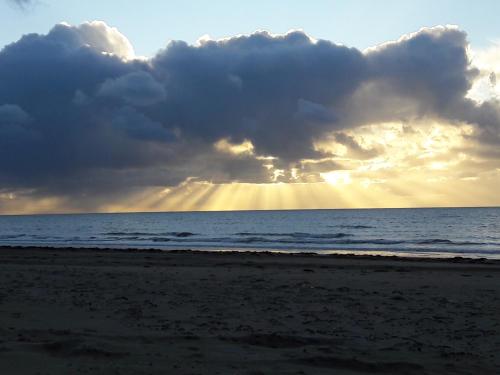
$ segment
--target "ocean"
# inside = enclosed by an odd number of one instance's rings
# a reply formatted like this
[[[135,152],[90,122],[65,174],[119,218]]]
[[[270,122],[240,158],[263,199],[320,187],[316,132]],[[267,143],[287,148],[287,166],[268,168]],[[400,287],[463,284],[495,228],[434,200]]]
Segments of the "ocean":
[[[142,213],[0,216],[0,246],[40,246],[75,247],[180,249],[295,252],[373,254],[408,256],[493,258],[500,259],[500,208],[422,208],[416,209],[299,210],[269,211]]]

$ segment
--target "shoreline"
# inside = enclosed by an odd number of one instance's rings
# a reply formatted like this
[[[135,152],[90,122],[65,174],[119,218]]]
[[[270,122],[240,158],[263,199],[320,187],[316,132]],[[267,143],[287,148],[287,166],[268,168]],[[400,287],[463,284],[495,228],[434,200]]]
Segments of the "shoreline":
[[[28,245],[24,246],[12,245],[0,245],[0,252],[5,250],[26,251],[37,251],[60,252],[65,253],[69,251],[73,252],[108,253],[112,252],[123,253],[146,254],[190,254],[227,256],[231,255],[263,257],[267,256],[278,257],[308,258],[341,259],[353,259],[379,261],[388,260],[410,262],[429,262],[489,264],[496,264],[500,265],[500,259],[495,258],[477,257],[470,257],[453,255],[440,257],[415,255],[407,256],[380,254],[375,251],[371,254],[368,252],[362,251],[358,254],[349,250],[342,251],[337,253],[303,252],[304,251],[291,252],[276,250],[261,250],[257,251],[253,250],[241,249],[236,250],[229,248],[222,248],[218,250],[209,249],[205,250],[188,248],[184,249],[178,248],[168,249],[148,248],[126,247],[93,247],[71,246],[34,246]]]
[[[437,373],[441,374],[500,373],[500,262],[492,260],[408,258],[369,256],[186,251],[42,248],[2,248],[0,255],[0,372],[15,375],[86,373],[91,374],[277,374],[408,374]]]

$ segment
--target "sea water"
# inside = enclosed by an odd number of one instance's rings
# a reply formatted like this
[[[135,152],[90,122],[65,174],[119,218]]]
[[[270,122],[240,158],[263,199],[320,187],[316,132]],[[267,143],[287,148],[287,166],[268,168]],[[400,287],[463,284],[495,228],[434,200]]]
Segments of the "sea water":
[[[296,252],[373,254],[440,257],[449,256],[500,258],[500,208],[422,208],[416,209],[299,210],[272,211],[192,212],[160,213],[83,214],[57,215],[0,216],[0,245],[78,247],[179,249]]]

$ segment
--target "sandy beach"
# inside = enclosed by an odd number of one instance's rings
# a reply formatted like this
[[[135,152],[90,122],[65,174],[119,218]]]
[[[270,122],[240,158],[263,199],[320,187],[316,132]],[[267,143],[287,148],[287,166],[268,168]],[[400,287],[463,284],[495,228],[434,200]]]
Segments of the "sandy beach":
[[[73,249],[1,248],[0,256],[0,374],[352,374],[500,374],[500,262],[483,260],[433,260],[374,257],[139,251]]]

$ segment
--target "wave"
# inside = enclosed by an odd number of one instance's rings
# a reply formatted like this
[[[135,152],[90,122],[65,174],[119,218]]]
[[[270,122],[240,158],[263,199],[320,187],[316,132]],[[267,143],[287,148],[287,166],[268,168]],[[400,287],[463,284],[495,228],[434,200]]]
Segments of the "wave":
[[[426,239],[421,241],[415,242],[418,244],[452,244],[453,242],[453,241],[446,239]]]
[[[492,244],[495,245],[499,243],[491,242],[483,242],[461,241],[454,241],[446,239],[424,239],[426,240],[416,241],[409,241],[407,242],[422,245],[443,244],[447,244],[459,246],[476,245],[490,245]]]
[[[344,239],[334,239],[339,237],[327,238],[318,237],[296,238],[282,238],[276,239],[263,236],[247,236],[249,237],[237,238],[233,237],[211,238],[183,239],[159,238],[153,238],[154,242],[159,242],[163,240],[177,243],[192,244],[212,243],[229,244],[240,244],[261,243],[280,245],[350,245],[366,244],[385,245],[389,245],[404,244],[406,241],[379,239],[364,240]]]
[[[266,246],[270,248],[277,247],[294,246],[309,247],[335,247],[356,248],[361,246],[390,248],[395,246],[412,247],[423,249],[435,248],[439,249],[449,247],[457,248],[476,247],[500,247],[500,241],[489,241],[485,242],[452,240],[443,238],[405,239],[393,238],[357,238],[351,233],[321,233],[317,234],[300,232],[282,233],[254,232],[240,232],[233,235],[217,237],[213,236],[206,236],[189,232],[169,232],[163,233],[141,232],[123,232],[106,232],[105,235],[88,237],[76,236],[67,237],[32,234],[8,234],[0,235],[0,242],[9,243],[26,243],[31,241],[49,243],[92,243],[127,244],[140,246],[157,243],[169,243],[173,245],[200,246],[229,246],[252,245]]]
[[[347,245],[360,245],[364,244],[371,245],[402,245],[406,244],[411,245],[450,245],[454,246],[493,245],[500,245],[498,242],[482,242],[460,241],[455,241],[440,239],[432,239],[415,241],[413,240],[406,240],[376,239],[348,239],[327,241],[327,239],[332,239],[341,238],[343,237],[322,237],[318,236],[312,237],[305,237],[301,239],[282,239],[276,240],[263,237],[250,237],[243,239],[228,239],[229,242],[245,242],[249,243],[254,242],[264,242],[290,244],[324,244]],[[325,241],[317,241],[321,239],[325,239]]]
[[[362,225],[333,225],[329,227],[334,227],[348,229],[372,229],[376,228],[374,226]]]
[[[441,238],[413,239],[406,240],[402,239],[372,238],[355,238],[354,234],[341,232],[335,233],[277,232],[240,232],[223,237],[206,236],[189,232],[166,232],[162,233],[144,232],[106,232],[101,240],[121,243],[127,241],[131,241],[139,243],[161,243],[184,244],[192,246],[216,244],[230,245],[253,244],[266,244],[270,247],[283,245],[312,246],[357,246],[361,245],[376,246],[393,246],[397,245],[425,247],[434,245],[439,248],[445,246],[486,246],[490,245],[499,246],[499,242],[488,242],[456,241]],[[80,240],[77,237],[63,239],[68,242]]]
[[[176,237],[182,237],[180,238],[187,237],[195,236],[195,234],[190,232],[171,232],[170,234]]]
[[[154,242],[167,242],[171,241],[171,238],[161,237],[156,237],[149,239]]]
[[[102,233],[102,235],[119,236],[141,236],[156,235],[155,233],[143,232],[125,232],[120,231],[116,232],[108,232]]]
[[[25,236],[25,234],[6,234],[4,235],[0,235],[0,240],[6,240],[20,238]]]
[[[345,233],[321,234],[316,234],[300,232],[284,233],[273,233],[251,232],[241,232],[234,235],[241,236],[255,236],[278,237],[283,237],[300,238],[333,239],[339,238],[350,237],[354,236],[353,234]]]
[[[183,238],[193,236],[197,235],[195,233],[187,232],[166,232],[162,233],[148,232],[126,232],[120,231],[122,232],[108,232],[102,233],[102,235],[109,236],[171,236]]]

